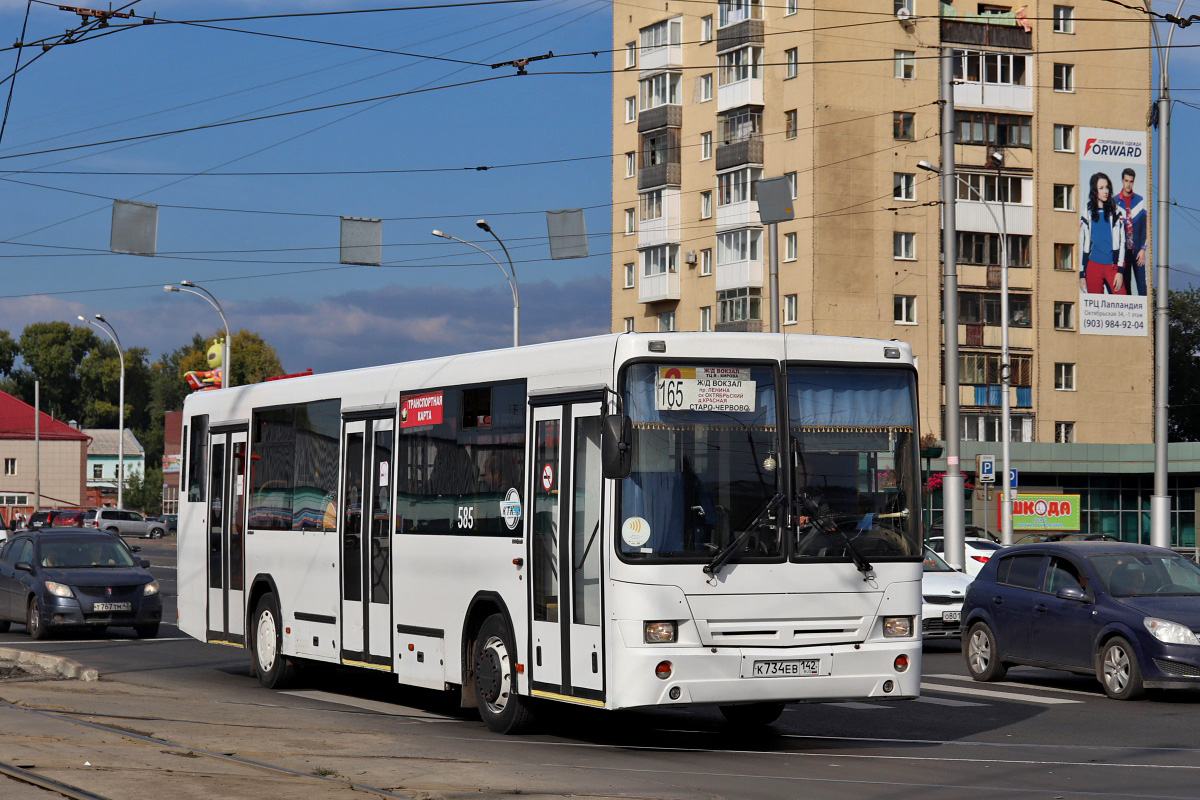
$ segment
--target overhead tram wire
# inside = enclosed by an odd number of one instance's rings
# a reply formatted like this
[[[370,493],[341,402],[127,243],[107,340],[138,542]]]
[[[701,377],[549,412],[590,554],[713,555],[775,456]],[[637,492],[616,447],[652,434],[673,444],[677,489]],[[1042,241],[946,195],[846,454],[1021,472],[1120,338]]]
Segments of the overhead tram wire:
[[[299,12],[291,12],[261,15],[202,19],[198,22],[229,22],[267,20],[310,17],[325,17],[383,13],[396,13],[429,10],[436,10],[546,2],[546,0],[465,0],[461,2],[363,9],[348,9],[329,11]],[[60,8],[60,3],[53,0],[32,0],[42,5]],[[139,19],[149,20],[152,25],[158,21],[157,17],[139,17]],[[129,3],[122,10],[135,3]],[[169,20],[163,24],[171,24]]]
[[[2,142],[4,133],[6,129],[16,83],[15,76],[20,70],[20,65],[22,53],[18,48],[15,68],[14,66],[13,78],[9,83],[9,88],[3,114],[3,118],[0,122],[0,142]],[[19,41],[24,41],[29,15],[32,4],[32,0],[27,0],[27,4],[25,12]]]

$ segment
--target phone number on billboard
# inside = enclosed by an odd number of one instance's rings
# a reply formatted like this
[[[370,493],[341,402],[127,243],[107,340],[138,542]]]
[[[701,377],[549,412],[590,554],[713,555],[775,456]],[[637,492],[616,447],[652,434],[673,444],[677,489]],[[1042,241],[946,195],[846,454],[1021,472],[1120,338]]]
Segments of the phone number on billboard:
[[[1087,319],[1084,319],[1083,324],[1085,329],[1091,328],[1098,329],[1112,329],[1145,330],[1145,322],[1140,320]]]

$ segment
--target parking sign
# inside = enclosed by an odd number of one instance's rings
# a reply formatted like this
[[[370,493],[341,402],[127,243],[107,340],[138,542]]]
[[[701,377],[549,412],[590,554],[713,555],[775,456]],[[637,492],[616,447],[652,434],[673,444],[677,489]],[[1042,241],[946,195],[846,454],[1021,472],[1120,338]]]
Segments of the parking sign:
[[[977,470],[978,482],[991,484],[995,482],[995,459],[994,455],[977,455]]]

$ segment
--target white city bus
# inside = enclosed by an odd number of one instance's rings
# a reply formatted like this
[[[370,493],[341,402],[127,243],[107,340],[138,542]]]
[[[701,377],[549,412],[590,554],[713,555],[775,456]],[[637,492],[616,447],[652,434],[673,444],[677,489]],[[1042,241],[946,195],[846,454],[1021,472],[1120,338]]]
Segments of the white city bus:
[[[296,378],[193,394],[184,403],[184,468],[178,530],[180,628],[198,640],[244,646],[263,686],[282,687],[306,661],[392,672],[403,685],[456,690],[495,731],[516,732],[527,725],[535,702],[558,701],[608,709],[716,704],[734,724],[771,723],[787,702],[915,697],[920,673],[921,547],[916,375],[909,346],[899,342],[777,334],[670,333],[613,335]]]

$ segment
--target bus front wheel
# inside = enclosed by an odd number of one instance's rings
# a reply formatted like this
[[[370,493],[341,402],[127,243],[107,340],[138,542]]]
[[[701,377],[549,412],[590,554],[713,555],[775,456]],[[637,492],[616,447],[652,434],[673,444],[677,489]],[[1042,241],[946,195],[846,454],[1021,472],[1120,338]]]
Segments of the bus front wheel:
[[[477,704],[483,721],[490,730],[504,734],[515,734],[527,729],[533,720],[528,701],[517,693],[515,665],[516,653],[509,627],[501,614],[494,614],[485,620],[476,638],[472,677]]]
[[[282,654],[282,633],[281,614],[273,594],[268,593],[263,595],[259,601],[254,615],[251,641],[253,664],[261,685],[269,689],[278,689],[285,688],[293,681],[295,674],[295,666],[293,661]]]

